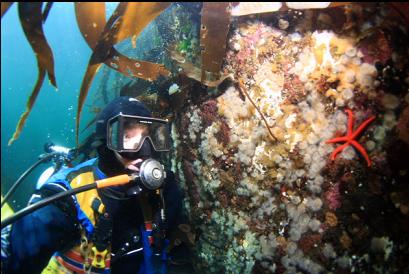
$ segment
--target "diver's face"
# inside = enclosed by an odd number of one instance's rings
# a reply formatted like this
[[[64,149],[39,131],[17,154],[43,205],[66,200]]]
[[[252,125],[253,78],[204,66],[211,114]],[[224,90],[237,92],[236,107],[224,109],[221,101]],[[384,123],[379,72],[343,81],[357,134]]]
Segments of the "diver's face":
[[[141,142],[143,141],[143,137],[147,135],[148,131],[147,127],[139,124],[140,125],[125,128],[123,138],[123,145],[124,149],[137,149],[141,147]],[[126,169],[139,172],[139,168],[141,163],[142,163],[143,159],[138,157],[135,159],[129,159],[121,155],[117,152],[115,152],[115,155],[118,160]],[[139,153],[135,153],[136,155]]]
[[[136,149],[141,145],[142,137],[147,135],[147,127],[142,125],[139,125],[134,127],[128,128],[124,130],[124,136],[123,145],[124,149]]]

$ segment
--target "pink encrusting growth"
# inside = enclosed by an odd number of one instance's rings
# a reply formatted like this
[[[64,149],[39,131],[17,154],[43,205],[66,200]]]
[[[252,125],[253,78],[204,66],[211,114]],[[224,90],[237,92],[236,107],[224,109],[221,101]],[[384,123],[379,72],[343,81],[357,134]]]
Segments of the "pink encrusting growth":
[[[214,100],[210,100],[206,102],[201,106],[201,116],[203,123],[204,127],[206,128],[209,126],[214,122],[219,119],[217,112],[218,108],[217,107],[217,102]]]
[[[329,190],[325,193],[325,197],[328,203],[328,207],[332,210],[335,210],[341,207],[341,200],[340,187],[339,183],[334,184],[336,185],[331,186]]]

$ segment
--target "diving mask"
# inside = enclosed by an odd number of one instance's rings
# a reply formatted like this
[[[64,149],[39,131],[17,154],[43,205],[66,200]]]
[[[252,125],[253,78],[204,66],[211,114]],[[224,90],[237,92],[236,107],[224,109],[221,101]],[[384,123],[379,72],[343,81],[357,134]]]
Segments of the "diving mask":
[[[145,140],[149,139],[155,151],[160,152],[169,151],[169,138],[168,121],[161,119],[127,115],[120,113],[120,114],[110,119],[107,125],[107,147],[117,152],[138,152],[141,148]]]

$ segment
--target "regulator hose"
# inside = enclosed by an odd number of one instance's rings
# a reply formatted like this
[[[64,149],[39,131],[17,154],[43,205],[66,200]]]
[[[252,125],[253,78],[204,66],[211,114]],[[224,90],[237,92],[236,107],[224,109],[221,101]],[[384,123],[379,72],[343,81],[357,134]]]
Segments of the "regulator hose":
[[[52,196],[46,198],[38,202],[28,206],[9,217],[1,221],[1,229],[13,223],[24,216],[53,202],[64,197],[87,191],[96,188],[102,188],[106,187],[126,184],[135,179],[138,175],[120,175],[118,176],[112,177],[96,181],[93,183],[89,184],[76,188],[61,192]]]
[[[17,188],[21,183],[27,176],[29,174],[39,165],[44,162],[47,161],[52,158],[59,153],[55,152],[52,152],[47,154],[35,163],[22,174],[12,186],[8,192],[6,194],[1,202],[1,207],[3,207],[3,206],[9,198],[15,191]]]

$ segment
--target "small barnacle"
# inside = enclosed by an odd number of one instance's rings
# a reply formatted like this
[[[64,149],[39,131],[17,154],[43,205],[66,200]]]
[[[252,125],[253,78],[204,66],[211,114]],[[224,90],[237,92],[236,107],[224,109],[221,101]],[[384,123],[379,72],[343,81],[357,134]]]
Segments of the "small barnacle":
[[[309,92],[313,91],[315,86],[314,85],[312,82],[306,82],[304,86],[305,90]]]
[[[327,90],[325,94],[326,97],[330,97],[331,96],[335,98],[335,100],[338,96],[338,94],[336,90],[332,88],[331,88]]]
[[[341,237],[340,236],[339,240],[341,244],[345,249],[349,249],[352,243],[352,240],[351,239],[345,231],[343,231]]]
[[[348,100],[352,98],[353,97],[353,93],[352,89],[348,88],[347,88],[342,91],[342,95],[345,100]]]
[[[333,247],[330,243],[325,243],[324,246],[323,250],[321,251],[323,251],[323,255],[327,258],[335,258],[336,256],[336,254]]]
[[[275,137],[277,137],[277,139],[282,141],[283,140],[285,139],[285,132],[281,127],[275,126],[277,127],[272,128],[272,131]]]
[[[376,147],[376,143],[374,141],[370,140],[369,140],[365,143],[365,147],[369,150],[367,151],[371,151]]]
[[[345,105],[345,103],[344,99],[340,98],[337,98],[335,102],[336,106],[341,107]],[[334,110],[333,107],[332,110]],[[329,113],[331,113],[330,111]]]
[[[356,79],[356,76],[354,71],[352,70],[348,70],[346,71],[344,76],[346,81],[349,83],[354,83]]]
[[[390,109],[394,109],[399,106],[399,98],[391,94],[385,94],[382,99],[382,103],[385,108]]]
[[[321,240],[321,235],[317,234],[313,234],[311,235],[307,235],[302,237],[299,242],[299,246],[301,250],[305,253],[308,253],[312,249],[317,246],[317,242],[318,244]]]
[[[351,58],[355,57],[357,53],[357,49],[354,47],[350,47],[346,52],[345,54],[349,57]]]
[[[330,227],[334,227],[337,226],[338,222],[337,218],[335,214],[331,212],[326,212],[325,215],[325,223],[329,225]]]

